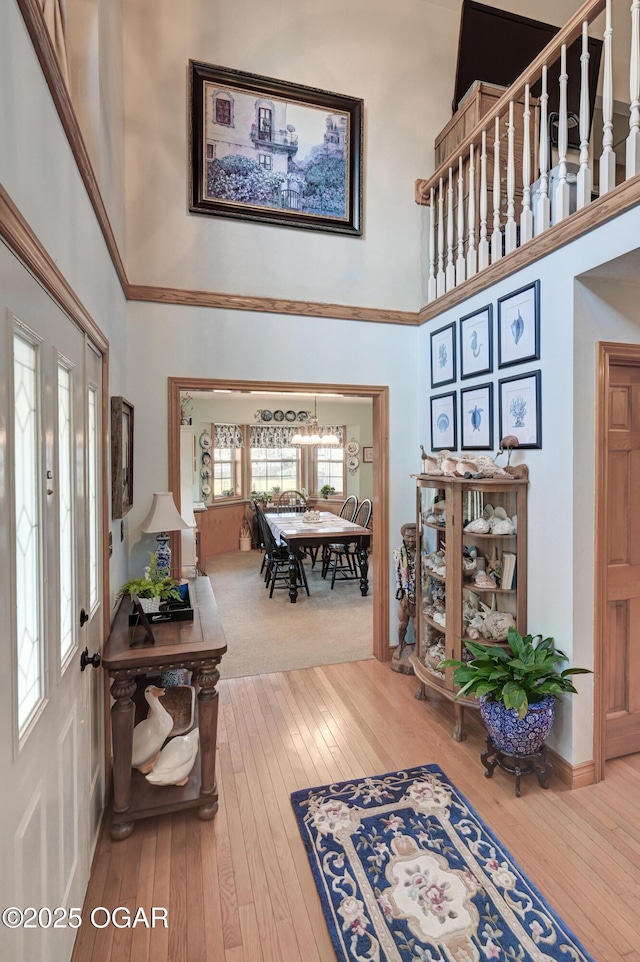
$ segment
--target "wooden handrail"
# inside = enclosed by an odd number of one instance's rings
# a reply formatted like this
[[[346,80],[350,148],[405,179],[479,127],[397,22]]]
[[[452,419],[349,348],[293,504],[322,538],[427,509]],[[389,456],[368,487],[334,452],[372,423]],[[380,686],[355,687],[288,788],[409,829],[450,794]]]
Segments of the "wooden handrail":
[[[463,157],[467,156],[471,143],[475,146],[479,144],[483,130],[491,130],[496,118],[507,112],[510,101],[517,101],[523,93],[526,85],[536,81],[540,76],[543,65],[555,62],[560,55],[563,44],[570,45],[581,35],[582,25],[585,21],[590,23],[602,13],[606,5],[606,0],[587,0],[573,16],[515,81],[510,86],[490,110],[476,125],[458,146],[457,151]],[[446,179],[449,167],[453,162],[449,158],[427,179],[417,179],[415,183],[415,200],[417,204],[429,206],[431,189],[438,186],[441,177]]]

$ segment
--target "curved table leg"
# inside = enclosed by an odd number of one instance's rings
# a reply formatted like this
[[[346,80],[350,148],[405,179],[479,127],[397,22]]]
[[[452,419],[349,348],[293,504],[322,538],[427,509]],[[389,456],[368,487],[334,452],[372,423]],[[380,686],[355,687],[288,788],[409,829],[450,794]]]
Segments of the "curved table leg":
[[[291,548],[289,551],[289,596],[292,604],[296,603],[298,591],[297,585],[298,563],[295,549]]]
[[[358,548],[358,556],[360,568],[360,586],[361,594],[363,597],[367,595],[368,591],[368,549],[361,545]]]

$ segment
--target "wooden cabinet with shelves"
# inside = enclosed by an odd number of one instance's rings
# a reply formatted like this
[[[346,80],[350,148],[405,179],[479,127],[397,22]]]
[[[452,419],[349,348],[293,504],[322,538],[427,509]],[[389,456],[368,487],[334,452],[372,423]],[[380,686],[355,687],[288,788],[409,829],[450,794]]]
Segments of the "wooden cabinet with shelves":
[[[441,671],[438,666],[444,658],[462,659],[465,654],[464,640],[473,639],[485,644],[504,643],[508,626],[513,623],[520,633],[526,633],[527,579],[527,504],[528,470],[520,465],[509,478],[469,479],[417,475],[416,645],[411,661],[420,684],[419,697],[426,697],[427,688],[439,690],[446,698],[453,700],[456,692],[451,668]],[[461,699],[456,702],[456,721],[452,738],[464,740],[464,707],[477,707],[476,699]],[[487,527],[487,531],[467,529],[472,522],[475,529]]]

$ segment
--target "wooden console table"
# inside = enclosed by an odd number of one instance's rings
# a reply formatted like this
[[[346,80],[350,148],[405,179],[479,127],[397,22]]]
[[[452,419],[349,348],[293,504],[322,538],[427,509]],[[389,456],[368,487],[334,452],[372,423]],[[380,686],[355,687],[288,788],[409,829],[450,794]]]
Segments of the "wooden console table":
[[[194,611],[194,620],[152,625],[156,644],[145,643],[130,647],[132,631],[128,624],[129,600],[122,601],[103,653],[102,665],[109,673],[114,704],[111,709],[113,760],[113,791],[111,837],[117,840],[127,838],[133,830],[135,820],[188,808],[197,808],[200,819],[213,819],[219,806],[215,774],[218,704],[216,685],[220,676],[217,668],[227,647],[210,581],[204,576],[189,581]],[[192,670],[197,693],[197,723],[199,727],[199,756],[185,786],[155,786],[148,783],[142,774],[131,767],[135,706],[132,699],[137,687],[137,676],[176,668]],[[144,630],[138,626],[135,639],[144,639]]]

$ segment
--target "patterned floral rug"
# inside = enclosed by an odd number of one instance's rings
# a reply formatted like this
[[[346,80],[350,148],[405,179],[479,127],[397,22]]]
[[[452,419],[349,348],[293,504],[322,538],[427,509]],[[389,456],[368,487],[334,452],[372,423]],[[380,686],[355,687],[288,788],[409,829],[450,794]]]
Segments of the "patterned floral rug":
[[[489,960],[504,962],[594,962],[542,897],[507,852],[437,765],[427,765],[393,773],[294,792],[291,797],[338,959],[342,962],[478,962]]]

